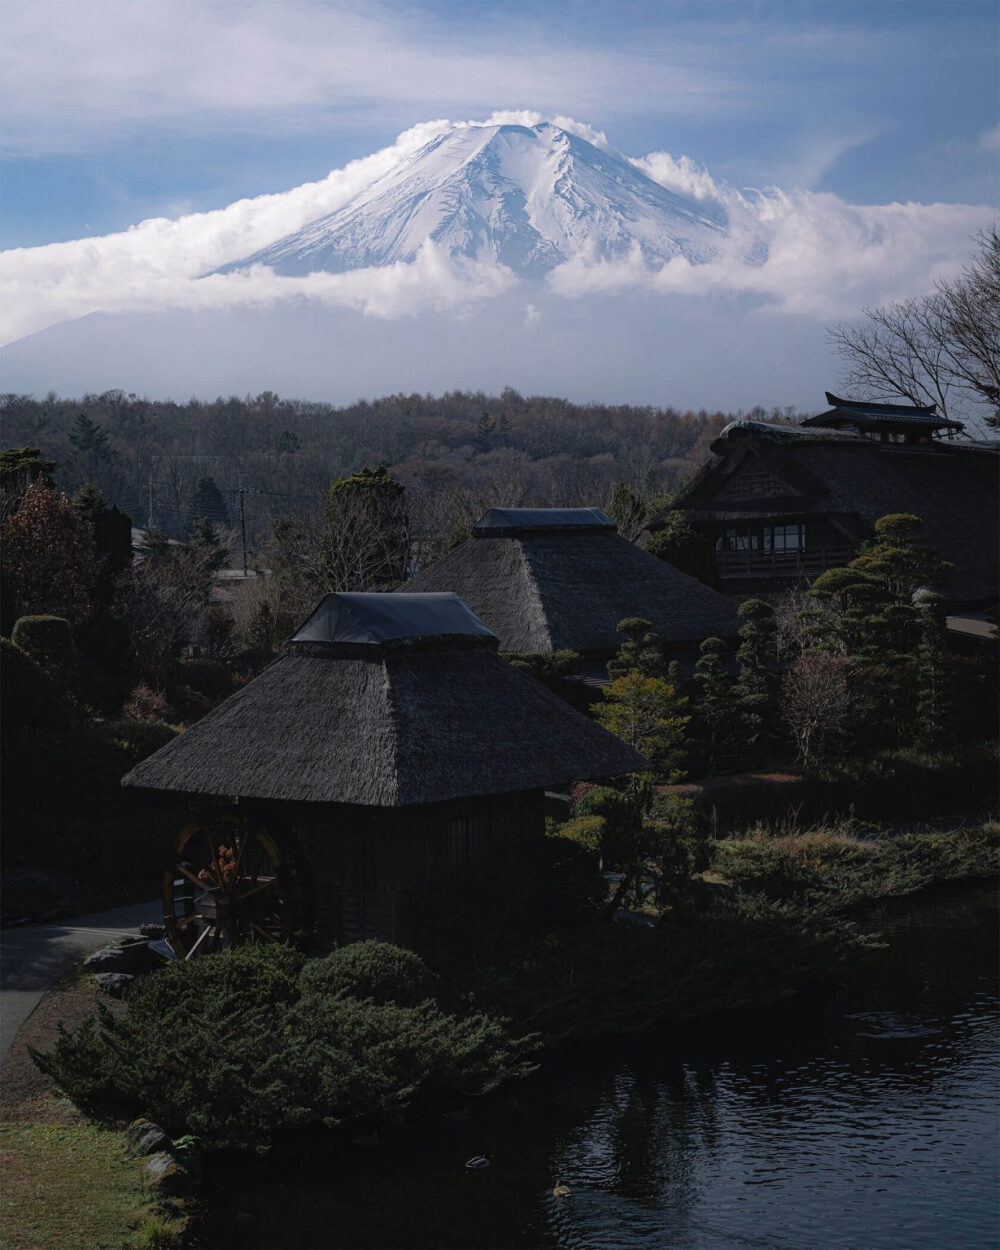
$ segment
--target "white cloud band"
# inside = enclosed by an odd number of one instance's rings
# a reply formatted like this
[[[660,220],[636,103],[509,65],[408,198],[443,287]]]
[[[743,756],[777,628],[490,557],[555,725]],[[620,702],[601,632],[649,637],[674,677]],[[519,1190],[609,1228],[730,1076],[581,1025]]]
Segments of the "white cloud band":
[[[455,260],[427,245],[413,263],[302,278],[281,278],[267,269],[201,278],[217,267],[241,259],[345,203],[376,178],[452,124],[441,119],[408,129],[390,147],[286,193],[241,200],[218,211],[145,221],[123,233],[0,253],[0,341],[9,342],[50,325],[97,311],[116,312],[257,305],[280,300],[313,299],[383,317],[404,316],[428,307],[458,307],[508,291],[518,280],[502,266]],[[852,315],[863,305],[925,293],[936,279],[960,269],[970,250],[970,236],[996,214],[989,206],[937,204],[850,205],[830,194],[774,189],[741,192],[715,179],[687,157],[657,151],[632,162],[671,191],[721,204],[730,219],[730,241],[710,264],[692,265],[680,258],[650,270],[637,251],[617,262],[574,258],[549,274],[549,291],[567,297],[626,290],[720,297],[752,296],[781,311],[821,320]],[[556,123],[605,148],[605,135],[562,116]],[[540,113],[525,110],[496,113],[487,122],[538,123]]]

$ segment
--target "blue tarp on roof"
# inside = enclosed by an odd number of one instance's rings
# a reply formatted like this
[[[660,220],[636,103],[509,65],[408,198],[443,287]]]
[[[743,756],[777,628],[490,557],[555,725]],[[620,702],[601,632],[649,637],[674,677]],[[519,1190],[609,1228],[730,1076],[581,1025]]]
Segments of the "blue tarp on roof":
[[[290,642],[344,643],[378,645],[386,641],[410,638],[465,635],[495,637],[485,624],[471,611],[460,597],[453,593],[366,593],[338,592],[327,595],[305,622],[291,637]]]
[[[616,528],[614,523],[601,508],[491,508],[472,527],[473,536],[504,536],[518,531],[544,529],[574,529]]]

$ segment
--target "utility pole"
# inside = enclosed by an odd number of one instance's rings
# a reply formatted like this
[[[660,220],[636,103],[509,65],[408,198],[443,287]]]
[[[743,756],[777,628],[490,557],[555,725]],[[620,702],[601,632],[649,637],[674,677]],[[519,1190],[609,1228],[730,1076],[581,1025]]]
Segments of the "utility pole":
[[[243,573],[245,579],[248,575],[248,564],[244,498],[248,488],[240,486],[237,491],[239,498],[240,524],[241,528],[242,542]]]

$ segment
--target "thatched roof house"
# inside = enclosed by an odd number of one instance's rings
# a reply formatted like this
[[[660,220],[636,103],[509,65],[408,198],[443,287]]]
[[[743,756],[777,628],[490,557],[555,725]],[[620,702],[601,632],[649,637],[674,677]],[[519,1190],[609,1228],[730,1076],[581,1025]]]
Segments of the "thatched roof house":
[[[759,593],[810,580],[826,568],[844,565],[872,534],[875,521],[887,514],[905,512],[922,518],[924,538],[955,566],[940,588],[952,604],[978,605],[995,600],[998,590],[997,514],[1000,456],[990,447],[955,441],[927,440],[921,444],[884,440],[878,430],[870,437],[851,431],[820,428],[815,420],[803,428],[741,420],[726,427],[712,445],[713,456],[671,504],[649,524],[652,531],[664,523],[670,511],[678,510],[716,546],[718,569],[724,585],[735,593]],[[879,415],[861,414],[869,424]]]
[[[455,594],[344,594],[329,594],[287,644],[287,653],[191,728],[133,769],[122,784],[197,799],[239,799],[239,809],[293,830],[312,867],[319,925],[341,942],[367,936],[411,941],[418,893],[470,862],[544,837],[543,790],[581,779],[609,778],[648,766],[640,755],[499,657],[497,639]]]
[[[577,779],[622,774],[642,766],[632,750],[497,656],[497,639],[455,594],[330,594],[289,641],[287,653],[246,686],[130,772],[122,785],[190,794],[389,807],[438,802],[468,796],[551,788]]]
[[[500,639],[501,649],[512,652],[541,652],[567,649],[586,654],[611,653],[622,643],[617,623],[627,617],[646,617],[666,644],[677,644],[736,634],[738,623],[733,603],[704,584],[636,547],[618,534],[614,523],[598,508],[560,509],[491,509],[473,527],[470,539],[400,588],[407,594],[449,590],[459,594]]]

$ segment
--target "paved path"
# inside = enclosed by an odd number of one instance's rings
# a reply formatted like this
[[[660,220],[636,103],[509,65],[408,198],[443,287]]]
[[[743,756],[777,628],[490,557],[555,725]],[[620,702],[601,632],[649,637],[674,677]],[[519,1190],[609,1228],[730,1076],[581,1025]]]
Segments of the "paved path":
[[[4,930],[0,936],[0,1057],[5,1055],[18,1030],[59,975],[74,963],[118,937],[135,932],[138,925],[144,923],[162,923],[162,902],[158,899],[148,903],[131,905],[91,915],[71,918],[60,924],[34,925]]]

